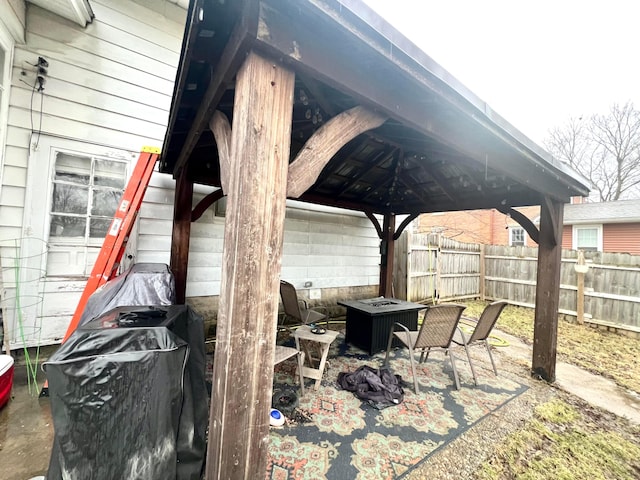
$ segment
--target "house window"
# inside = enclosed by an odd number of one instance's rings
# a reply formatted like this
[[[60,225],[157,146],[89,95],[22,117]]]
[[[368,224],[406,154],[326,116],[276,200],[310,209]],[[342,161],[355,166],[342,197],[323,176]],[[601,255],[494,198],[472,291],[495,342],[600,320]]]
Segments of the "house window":
[[[509,227],[509,246],[526,246],[526,237],[524,229],[521,227]]]
[[[79,245],[90,245],[101,244],[106,234],[123,192],[126,179],[126,162],[91,156],[86,156],[63,152],[56,152],[55,157],[53,188],[51,204],[49,242],[54,243],[61,243]]]
[[[573,247],[575,250],[596,251],[602,251],[602,227],[599,225],[593,225],[577,226],[573,225]]]

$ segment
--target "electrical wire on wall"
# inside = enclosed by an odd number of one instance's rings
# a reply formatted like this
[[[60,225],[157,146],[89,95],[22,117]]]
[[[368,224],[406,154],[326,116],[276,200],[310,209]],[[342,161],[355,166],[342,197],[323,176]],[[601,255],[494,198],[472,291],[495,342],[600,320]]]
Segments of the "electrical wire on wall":
[[[42,129],[43,111],[44,87],[48,73],[49,62],[43,57],[38,57],[37,63],[30,66],[35,67],[35,78],[33,83],[30,83],[22,79],[19,80],[31,88],[30,107],[30,117],[31,133],[37,137],[33,145],[34,150],[37,150]],[[40,103],[38,112],[34,111],[34,98],[37,91],[40,95]],[[38,126],[36,131],[34,121],[34,114],[38,114]],[[29,74],[23,69],[21,73],[24,77]]]

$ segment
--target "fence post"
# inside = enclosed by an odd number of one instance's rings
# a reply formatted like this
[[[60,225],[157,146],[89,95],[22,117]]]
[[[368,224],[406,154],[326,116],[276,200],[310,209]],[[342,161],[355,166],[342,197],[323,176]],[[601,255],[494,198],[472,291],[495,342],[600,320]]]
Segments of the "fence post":
[[[577,323],[581,325],[584,323],[584,278],[587,271],[588,267],[585,262],[584,253],[582,250],[578,250],[577,262],[574,266],[577,276],[577,304],[576,308],[577,314]]]
[[[436,259],[436,288],[434,294],[434,304],[439,303],[440,294],[442,285],[441,284],[441,272],[442,268],[441,264],[442,260],[441,249],[441,234],[437,232],[437,245],[435,257]]]
[[[485,263],[485,245],[480,243],[479,273],[479,292],[481,301],[485,301],[485,276],[486,272]]]

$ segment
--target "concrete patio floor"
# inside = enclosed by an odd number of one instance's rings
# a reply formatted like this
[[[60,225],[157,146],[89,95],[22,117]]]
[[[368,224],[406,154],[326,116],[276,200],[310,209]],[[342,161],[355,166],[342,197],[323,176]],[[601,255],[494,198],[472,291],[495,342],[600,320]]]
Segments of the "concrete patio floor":
[[[609,380],[571,365],[559,362],[557,366],[557,380],[553,388],[544,383],[528,377],[528,367],[531,361],[531,348],[516,338],[502,333],[496,333],[510,343],[507,347],[495,348],[499,371],[512,376],[531,386],[530,390],[483,420],[406,477],[413,480],[425,478],[433,479],[466,478],[483,458],[477,451],[478,447],[499,441],[529,418],[536,405],[552,397],[556,388],[565,390],[594,405],[626,418],[632,423],[640,424],[640,398],[629,395]],[[4,480],[27,480],[38,475],[44,475],[48,466],[53,436],[53,428],[49,399],[29,395],[25,365],[16,364],[12,399],[0,412],[0,477]],[[474,461],[464,461],[460,455],[467,455]],[[41,382],[45,376],[40,375]]]

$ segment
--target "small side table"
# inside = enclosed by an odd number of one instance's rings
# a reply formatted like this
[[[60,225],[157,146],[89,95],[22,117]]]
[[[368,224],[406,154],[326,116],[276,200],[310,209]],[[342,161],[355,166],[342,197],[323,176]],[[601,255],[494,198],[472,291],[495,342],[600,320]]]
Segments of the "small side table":
[[[321,355],[319,360],[319,364],[317,368],[304,366],[302,368],[302,375],[315,380],[314,390],[317,390],[320,385],[328,354],[331,343],[337,338],[339,332],[328,330],[323,334],[315,334],[311,332],[311,327],[304,325],[296,329],[294,333],[294,338],[296,343],[296,347],[300,352],[300,340],[306,340],[319,343],[321,348]],[[312,359],[308,352],[306,356],[312,366]]]

